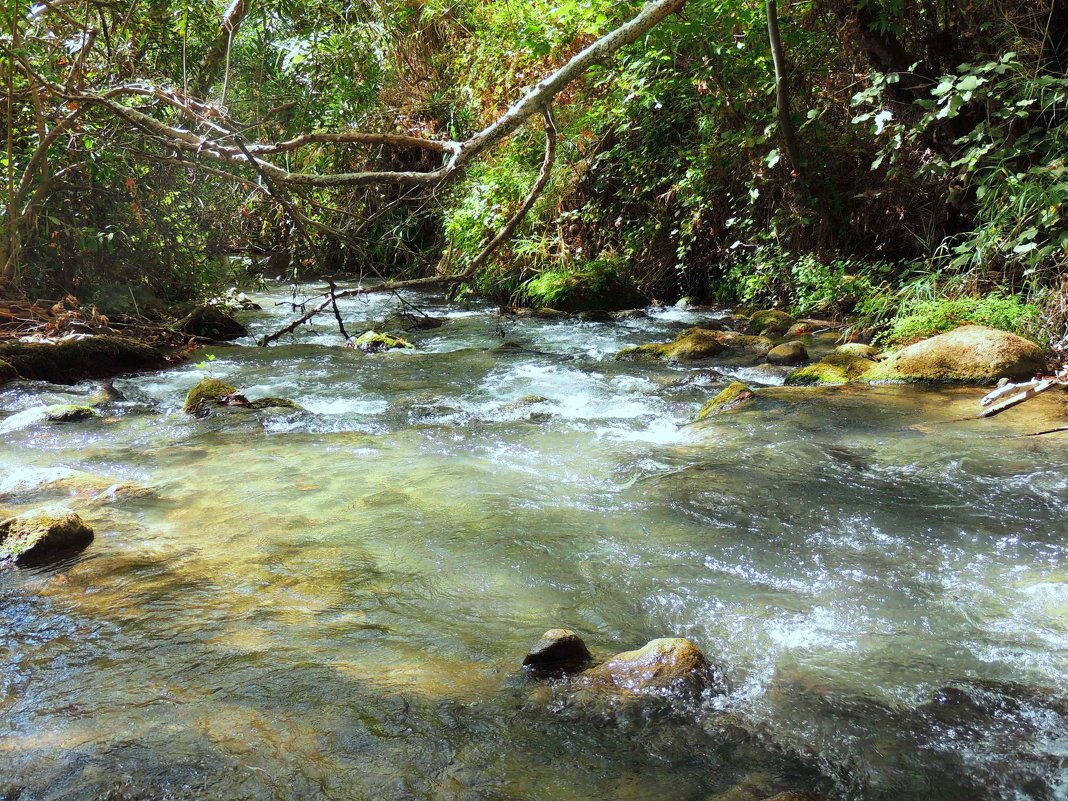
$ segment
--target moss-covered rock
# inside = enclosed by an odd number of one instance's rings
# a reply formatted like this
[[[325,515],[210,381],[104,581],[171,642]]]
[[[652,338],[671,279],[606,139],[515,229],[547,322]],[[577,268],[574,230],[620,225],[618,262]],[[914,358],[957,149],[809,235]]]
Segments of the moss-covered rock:
[[[527,285],[527,295],[530,301],[544,304],[558,310],[571,313],[598,309],[608,311],[622,310],[646,305],[646,298],[629,280],[613,271],[596,270],[573,272],[565,272],[553,270],[541,274]]]
[[[833,352],[818,362],[798,369],[789,374],[785,380],[786,385],[843,385],[859,380],[878,363],[870,359],[848,353]]]
[[[610,312],[602,309],[591,310],[579,312],[577,316],[581,320],[585,322],[608,323],[613,323],[615,319]]]
[[[1047,363],[1045,355],[1038,345],[1018,335],[984,326],[968,325],[921,341],[895,352],[868,372],[863,380],[873,382],[913,382],[981,384],[993,383],[1002,378],[1029,378],[1045,370]]]
[[[61,509],[43,509],[34,511],[0,522],[0,561],[13,560],[18,563],[37,560],[84,548],[94,539],[93,530],[75,513]]]
[[[778,365],[793,365],[801,363],[808,360],[809,356],[807,350],[802,342],[795,340],[780,344],[770,349],[767,355],[768,362]]]
[[[72,384],[87,378],[103,378],[140,371],[159,369],[167,365],[166,356],[161,350],[129,338],[114,336],[93,336],[80,339],[67,339],[54,342],[32,343],[14,341],[0,344],[0,364],[7,364],[8,368],[0,367],[0,381],[16,377],[62,384]]]
[[[183,411],[188,414],[197,415],[206,412],[210,406],[224,404],[228,398],[237,394],[236,388],[218,379],[206,377],[187,393],[183,406]]]
[[[409,349],[415,347],[409,342],[401,338],[384,333],[379,333],[372,330],[360,335],[353,343],[354,347],[368,353],[372,353],[395,349]]]
[[[748,332],[769,336],[783,336],[796,322],[792,316],[780,310],[773,309],[754,312],[750,317],[748,323]]]
[[[752,389],[742,382],[734,381],[704,405],[698,414],[698,420],[703,420],[713,415],[736,408],[755,397]]]
[[[75,422],[85,420],[97,416],[97,412],[91,406],[63,404],[47,407],[45,411],[45,419],[50,422],[59,423]]]
[[[674,341],[667,343],[656,343],[625,348],[618,353],[615,358],[621,361],[659,360],[674,361],[695,361],[711,358],[727,351],[746,351],[755,356],[765,355],[775,344],[766,337],[740,334],[732,331],[722,331],[704,327],[694,327],[681,332]]]
[[[240,338],[248,335],[248,329],[224,311],[208,303],[197,307],[179,323],[178,330],[188,335],[219,341],[228,341]]]
[[[878,348],[871,345],[858,342],[854,342],[841,345],[835,348],[835,353],[861,357],[874,360],[879,356],[880,352]]]
[[[0,358],[0,384],[18,378],[18,373],[14,366],[8,361]]]
[[[620,653],[602,664],[583,672],[580,677],[587,686],[628,694],[688,694],[715,688],[714,675],[710,664],[699,648],[690,640],[683,638],[663,638],[654,640],[637,650]]]

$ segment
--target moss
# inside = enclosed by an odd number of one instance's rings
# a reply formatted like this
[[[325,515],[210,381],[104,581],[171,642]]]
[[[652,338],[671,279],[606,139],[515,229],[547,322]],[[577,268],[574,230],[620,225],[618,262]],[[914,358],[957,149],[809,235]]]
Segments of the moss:
[[[757,334],[776,336],[783,336],[794,324],[796,319],[781,310],[771,309],[754,312],[749,319],[748,325],[749,330]]]
[[[523,294],[530,300],[552,308],[571,313],[594,310],[615,311],[629,309],[646,305],[647,299],[613,267],[599,261],[590,263],[586,269],[574,272],[559,270],[545,271],[532,280],[524,287]]]
[[[369,353],[384,351],[391,349],[404,348],[409,349],[414,347],[411,343],[399,337],[376,332],[372,330],[362,334],[353,343],[354,347]]]
[[[206,377],[188,392],[183,407],[183,411],[188,414],[197,414],[205,410],[207,406],[217,404],[229,396],[236,394],[236,388],[218,379]]]
[[[62,384],[72,384],[87,378],[103,378],[138,371],[159,369],[167,365],[165,354],[158,349],[129,338],[112,336],[94,336],[81,339],[47,343],[8,342],[0,345],[0,362],[9,365],[19,377],[29,380],[38,380]],[[0,381],[7,371],[0,366]]]
[[[698,420],[703,420],[710,416],[736,408],[751,399],[755,395],[749,386],[739,381],[734,381],[703,406],[698,415]]]
[[[835,353],[861,357],[868,359],[875,359],[880,353],[879,349],[873,346],[857,342],[858,343],[849,343],[841,345],[835,348]]]
[[[10,362],[0,358],[0,384],[18,378],[18,372]]]
[[[785,383],[789,385],[840,385],[857,381],[878,363],[872,360],[848,353],[833,352],[820,361],[794,371],[787,376]]]
[[[685,330],[672,342],[668,343],[643,345],[625,348],[616,355],[616,359],[621,361],[638,360],[653,360],[686,361],[710,358],[720,353],[725,349],[720,332],[695,327]]]
[[[45,419],[51,422],[75,422],[91,418],[97,416],[97,412],[92,408],[88,406],[76,405],[56,405],[48,407],[45,411]]]
[[[1015,334],[981,326],[969,325],[919,342],[897,351],[884,361],[875,365],[863,376],[863,380],[871,382],[905,382],[983,384],[993,383],[1002,378],[1029,378],[1045,370],[1047,365],[1045,354],[1038,345]]]
[[[94,535],[93,530],[78,515],[66,510],[37,510],[0,522],[0,560],[29,561],[67,550],[76,550],[90,544]]]

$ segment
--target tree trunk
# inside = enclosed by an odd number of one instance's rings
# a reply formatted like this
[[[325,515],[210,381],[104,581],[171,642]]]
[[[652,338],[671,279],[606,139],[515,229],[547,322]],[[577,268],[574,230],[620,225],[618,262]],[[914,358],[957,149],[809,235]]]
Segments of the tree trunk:
[[[779,127],[783,145],[795,175],[800,177],[803,172],[796,130],[791,116],[790,89],[778,24],[777,7],[777,0],[766,0],[768,33],[773,60],[775,79],[776,108]]]

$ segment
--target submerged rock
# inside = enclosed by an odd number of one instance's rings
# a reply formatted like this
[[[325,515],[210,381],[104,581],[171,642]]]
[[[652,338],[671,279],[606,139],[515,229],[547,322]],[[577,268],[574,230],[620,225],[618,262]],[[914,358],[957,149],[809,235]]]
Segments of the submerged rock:
[[[786,342],[772,348],[767,355],[768,362],[778,365],[794,365],[808,360],[808,354],[807,350],[802,342],[795,340],[794,341]]]
[[[877,363],[861,356],[836,351],[826,356],[820,361],[791,372],[785,379],[785,385],[841,385],[861,380]]]
[[[569,317],[568,313],[558,309],[546,307],[533,308],[522,307],[511,310],[515,316],[537,319],[561,319]]]
[[[742,382],[734,381],[703,406],[698,416],[698,420],[703,420],[713,415],[736,408],[755,397],[752,389]]]
[[[206,304],[197,307],[178,324],[178,330],[188,335],[219,341],[229,341],[249,335],[247,328],[225,312],[213,305]]]
[[[715,688],[716,683],[712,667],[700,649],[690,640],[683,638],[654,639],[639,649],[618,654],[607,661],[583,672],[579,677],[587,686],[629,694],[675,694],[690,695]]]
[[[642,309],[635,308],[637,309],[630,309],[614,312],[611,313],[612,318],[617,321],[622,321],[647,318],[648,314]]]
[[[0,382],[18,377],[29,380],[37,380],[63,384],[72,384],[87,378],[104,378],[132,372],[159,369],[167,365],[167,358],[161,350],[129,338],[114,336],[94,336],[78,339],[66,339],[53,342],[9,342],[0,344]]]
[[[555,675],[578,672],[588,667],[593,662],[592,657],[586,645],[576,632],[568,629],[551,629],[543,634],[541,639],[531,649],[523,661],[523,667],[531,673],[538,676]]]
[[[80,421],[98,416],[98,414],[92,407],[81,405],[55,405],[45,408],[45,419],[50,422],[63,423]]]
[[[748,323],[748,329],[750,333],[768,336],[782,336],[794,325],[795,319],[790,315],[780,310],[771,309],[754,312],[750,317]]]
[[[218,379],[206,377],[188,392],[183,405],[183,411],[187,414],[196,415],[206,412],[208,407],[214,405],[224,405],[228,398],[237,394],[236,388]]]
[[[508,414],[523,410],[538,405],[551,402],[549,398],[535,394],[526,394],[512,401],[506,403],[498,407],[497,411],[501,413]]]
[[[353,347],[368,353],[372,353],[395,349],[410,349],[415,347],[409,342],[401,338],[371,330],[362,334],[352,343]]]
[[[43,509],[33,511],[0,522],[0,561],[13,560],[18,564],[84,548],[93,540],[94,532],[77,514],[65,509]]]
[[[895,352],[863,378],[867,381],[892,381],[979,384],[993,383],[1002,378],[1030,378],[1046,369],[1047,360],[1038,345],[1018,335],[984,326],[968,325],[921,341]]]

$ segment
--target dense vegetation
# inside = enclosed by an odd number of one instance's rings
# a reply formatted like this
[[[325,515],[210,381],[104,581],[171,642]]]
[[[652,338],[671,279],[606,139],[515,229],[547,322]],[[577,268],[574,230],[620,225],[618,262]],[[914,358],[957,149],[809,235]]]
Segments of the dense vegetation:
[[[1051,345],[1063,344],[1068,324],[1068,4],[1061,0],[803,0],[789,4],[753,0],[689,0],[685,9],[566,88],[554,101],[558,148],[549,183],[509,243],[475,269],[465,287],[515,304],[556,305],[633,285],[648,297],[672,300],[684,294],[750,304],[775,304],[808,314],[849,313],[887,338],[906,340],[971,320],[1023,332]],[[317,131],[356,130],[460,141],[495,120],[539,78],[637,11],[636,3],[437,0],[241,0],[222,2],[59,0],[33,5],[7,0],[1,69],[6,88],[2,276],[6,292],[53,298],[69,293],[106,311],[143,311],[247,279],[245,254],[266,274],[418,276],[463,271],[523,201],[540,170],[546,133],[530,123],[471,163],[461,178],[441,186],[317,185],[283,188],[247,163],[206,160],[116,112],[115,104],[239,149]],[[283,153],[287,170],[321,175],[373,170],[431,171],[441,166],[440,152],[322,140]],[[777,96],[768,15],[777,19],[785,59]]]

